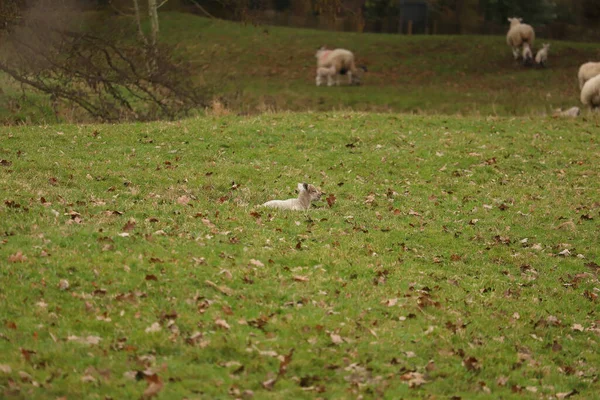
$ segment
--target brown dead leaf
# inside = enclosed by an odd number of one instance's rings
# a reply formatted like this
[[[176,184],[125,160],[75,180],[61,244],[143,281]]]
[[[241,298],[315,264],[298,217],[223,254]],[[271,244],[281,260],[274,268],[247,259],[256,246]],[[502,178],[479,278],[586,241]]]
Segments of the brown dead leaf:
[[[213,282],[209,280],[206,280],[205,283],[209,286],[217,290],[223,294],[227,296],[230,296],[234,294],[234,291],[230,288],[223,285],[220,286]]]
[[[576,389],[574,389],[569,392],[557,393],[556,395],[557,399],[561,400],[562,399],[568,398],[575,395],[579,393]]]
[[[428,382],[424,379],[424,375],[420,373],[416,372],[408,372],[400,376],[400,380],[407,382],[410,388],[416,388]]]
[[[272,390],[274,386],[277,381],[277,377],[274,378],[270,379],[269,379],[261,383],[264,389],[268,390]]]
[[[309,280],[309,278],[304,276],[298,275],[294,275],[293,278],[294,281],[301,282],[308,282]]]
[[[27,257],[21,252],[23,251],[18,251],[18,252],[8,257],[8,261],[12,263],[21,263],[27,261]]]
[[[330,194],[326,199],[327,203],[330,208],[335,204],[336,200],[336,196],[332,194]]]
[[[215,321],[215,325],[220,328],[227,330],[231,329],[230,328],[230,326],[225,320],[221,319],[216,319]]]
[[[188,204],[191,200],[189,196],[185,195],[182,196],[181,196],[177,199],[177,203],[181,205],[188,205]]]
[[[144,375],[144,379],[149,383],[142,395],[142,399],[149,399],[155,397],[163,388],[164,384],[161,378],[156,374],[151,375]]]
[[[468,357],[464,359],[463,358],[462,364],[467,370],[472,371],[477,371],[481,369],[481,365],[479,361],[474,357]]]
[[[264,267],[264,263],[261,262],[261,261],[254,259],[252,259],[248,262],[252,265],[258,267]]]
[[[122,231],[124,232],[128,232],[132,231],[135,227],[136,226],[136,222],[134,218],[130,218],[124,226],[123,225]]]
[[[343,343],[343,340],[341,336],[337,334],[333,333],[331,333],[330,336],[331,339],[333,344],[338,345]]]

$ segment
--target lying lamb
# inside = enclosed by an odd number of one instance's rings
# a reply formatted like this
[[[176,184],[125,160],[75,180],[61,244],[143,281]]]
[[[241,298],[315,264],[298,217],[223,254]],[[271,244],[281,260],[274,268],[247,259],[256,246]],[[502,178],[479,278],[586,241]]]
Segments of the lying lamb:
[[[285,200],[272,200],[265,203],[261,206],[288,210],[305,211],[309,209],[312,201],[318,201],[322,195],[322,192],[317,188],[311,184],[303,183],[298,183],[298,189],[299,193],[298,198],[296,198]]]
[[[333,77],[337,74],[336,73],[335,67],[331,66],[329,67],[318,67],[317,69],[316,82],[316,86],[321,86],[324,82],[326,78],[327,81],[327,86],[332,86],[334,83]]]
[[[581,93],[580,99],[583,104],[589,106],[593,109],[600,108],[600,75],[596,75],[596,76],[586,81],[582,88]]]
[[[517,60],[519,56],[519,49],[524,43],[528,43],[532,47],[535,38],[535,34],[533,29],[530,25],[521,23],[522,19],[520,18],[507,18],[510,23],[510,27],[506,37],[507,44],[512,47],[513,55],[515,60]]]
[[[592,78],[600,74],[600,62],[588,62],[581,65],[578,72],[579,87],[582,89],[585,83]]]
[[[535,57],[535,60],[536,64],[542,67],[545,67],[547,61],[550,44],[546,43],[544,43],[542,49],[540,49],[537,53]]]
[[[317,67],[332,68],[335,70],[334,75],[348,75],[348,84],[360,84],[360,78],[358,74],[354,59],[354,55],[350,50],[340,49],[329,50],[324,47],[320,47],[317,51],[315,55],[317,59]],[[366,71],[366,68],[360,67],[365,71]],[[336,84],[339,84],[336,77]]]

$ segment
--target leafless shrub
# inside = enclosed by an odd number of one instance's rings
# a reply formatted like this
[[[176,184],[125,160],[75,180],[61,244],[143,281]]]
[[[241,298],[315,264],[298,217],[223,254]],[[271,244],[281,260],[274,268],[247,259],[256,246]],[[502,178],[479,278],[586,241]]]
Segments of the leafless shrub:
[[[193,82],[191,67],[174,56],[172,49],[160,44],[145,40],[139,35],[136,21],[125,17],[111,17],[98,13],[83,13],[72,6],[72,2],[65,0],[38,0],[34,7],[23,10],[15,1],[15,7],[11,7],[11,17],[4,21],[0,59],[0,69],[25,87],[47,94],[57,108],[62,103],[79,106],[96,119],[104,121],[172,119],[185,114],[195,108],[204,106],[208,94],[206,88],[201,88]]]

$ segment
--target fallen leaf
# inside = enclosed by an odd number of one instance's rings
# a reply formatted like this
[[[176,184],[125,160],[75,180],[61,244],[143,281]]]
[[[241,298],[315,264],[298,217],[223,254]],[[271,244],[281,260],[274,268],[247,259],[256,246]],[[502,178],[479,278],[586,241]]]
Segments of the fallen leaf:
[[[400,376],[400,380],[407,382],[410,388],[414,388],[419,387],[428,382],[424,379],[424,375],[420,373],[416,372],[409,372]]]
[[[0,364],[0,372],[4,373],[5,374],[10,374],[12,371],[12,367],[11,369],[10,365],[4,364]]]
[[[332,194],[330,194],[326,199],[327,203],[330,208],[335,204],[336,200],[336,196]]]
[[[136,222],[134,218],[130,218],[124,226],[123,225],[122,231],[124,232],[128,232],[132,231],[135,227],[136,226]]]
[[[182,195],[184,196],[180,196],[177,200],[177,203],[183,205],[187,205],[190,201],[191,200],[189,196],[186,195]]]
[[[464,359],[463,358],[462,365],[464,366],[470,371],[477,371],[481,369],[481,366],[478,360],[474,357],[468,357]]]
[[[151,375],[144,375],[144,379],[149,383],[142,395],[142,399],[149,399],[156,396],[162,389],[164,385],[163,380],[156,374]]]
[[[264,263],[261,262],[261,261],[253,259],[252,259],[248,262],[252,265],[259,267],[264,267]]]
[[[343,340],[341,336],[337,334],[333,333],[331,333],[330,336],[331,339],[333,344],[337,344],[335,345],[342,344],[343,342]]]
[[[12,263],[21,263],[27,261],[27,257],[24,255],[23,255],[22,251],[18,251],[18,252],[8,257],[8,261]]]
[[[557,393],[556,395],[557,399],[563,399],[568,398],[575,395],[579,393],[576,389],[573,389],[573,390],[569,392]]]
[[[294,275],[293,278],[294,281],[301,282],[308,282],[309,280],[309,278],[304,276],[296,275]]]
[[[145,332],[148,333],[152,333],[160,331],[162,329],[159,323],[158,322],[154,322],[151,326],[145,329]]]
[[[573,324],[572,329],[573,331],[577,331],[582,332],[584,331],[584,327],[580,324]]]
[[[212,287],[217,290],[223,294],[227,296],[229,296],[233,295],[234,291],[230,288],[225,286],[220,286],[213,282],[208,280],[204,281],[207,285]]]
[[[59,282],[58,286],[60,290],[65,290],[69,289],[70,286],[68,281],[64,279],[61,279]]]
[[[215,325],[220,328],[227,330],[231,329],[230,328],[230,326],[225,320],[221,319],[217,319],[216,321],[215,319]]]

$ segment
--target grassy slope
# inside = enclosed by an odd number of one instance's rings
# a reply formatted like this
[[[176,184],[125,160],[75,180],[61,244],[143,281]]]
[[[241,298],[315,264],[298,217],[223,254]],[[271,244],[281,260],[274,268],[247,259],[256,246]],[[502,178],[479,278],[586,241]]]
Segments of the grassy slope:
[[[143,125],[35,127],[1,128],[0,209],[0,322],[0,393],[7,398],[139,398],[147,384],[129,379],[124,373],[152,368],[165,383],[158,398],[228,398],[252,389],[256,398],[400,398],[460,396],[470,398],[528,398],[537,399],[577,390],[584,399],[598,394],[598,322],[600,186],[598,120],[497,119],[321,113],[233,118],[211,118]],[[308,213],[273,212],[255,207],[266,199],[291,197],[297,181],[315,182],[336,199],[330,208],[325,200]],[[276,376],[283,356],[296,349],[285,373],[269,391],[260,384]],[[400,378],[414,370],[428,381],[417,389]],[[67,338],[100,336],[100,344],[82,344]],[[126,237],[120,236],[131,217],[137,222]],[[69,280],[69,290],[59,289],[60,279]],[[156,322],[160,332],[144,332]],[[220,292],[207,284],[207,279],[222,287]],[[572,256],[557,256],[567,248]]]
[[[185,57],[193,62],[199,76],[216,87],[216,95],[234,111],[243,113],[270,110],[318,110],[349,109],[371,111],[395,111],[423,113],[516,115],[545,113],[554,108],[579,104],[576,76],[578,65],[600,57],[597,45],[552,41],[549,68],[544,70],[526,69],[514,62],[503,36],[411,36],[342,33],[274,27],[257,27],[175,13],[163,13],[161,24],[162,38],[179,49]],[[356,53],[359,64],[366,64],[369,69],[362,87],[318,88],[314,86],[315,49],[322,44],[352,49]],[[40,112],[50,122],[57,120],[46,106],[41,109],[28,105],[13,115],[11,119],[30,119],[35,122],[40,120]],[[16,93],[16,87],[6,83],[2,100]],[[539,37],[536,46],[540,46],[544,39]],[[0,117],[8,115],[0,111]]]

